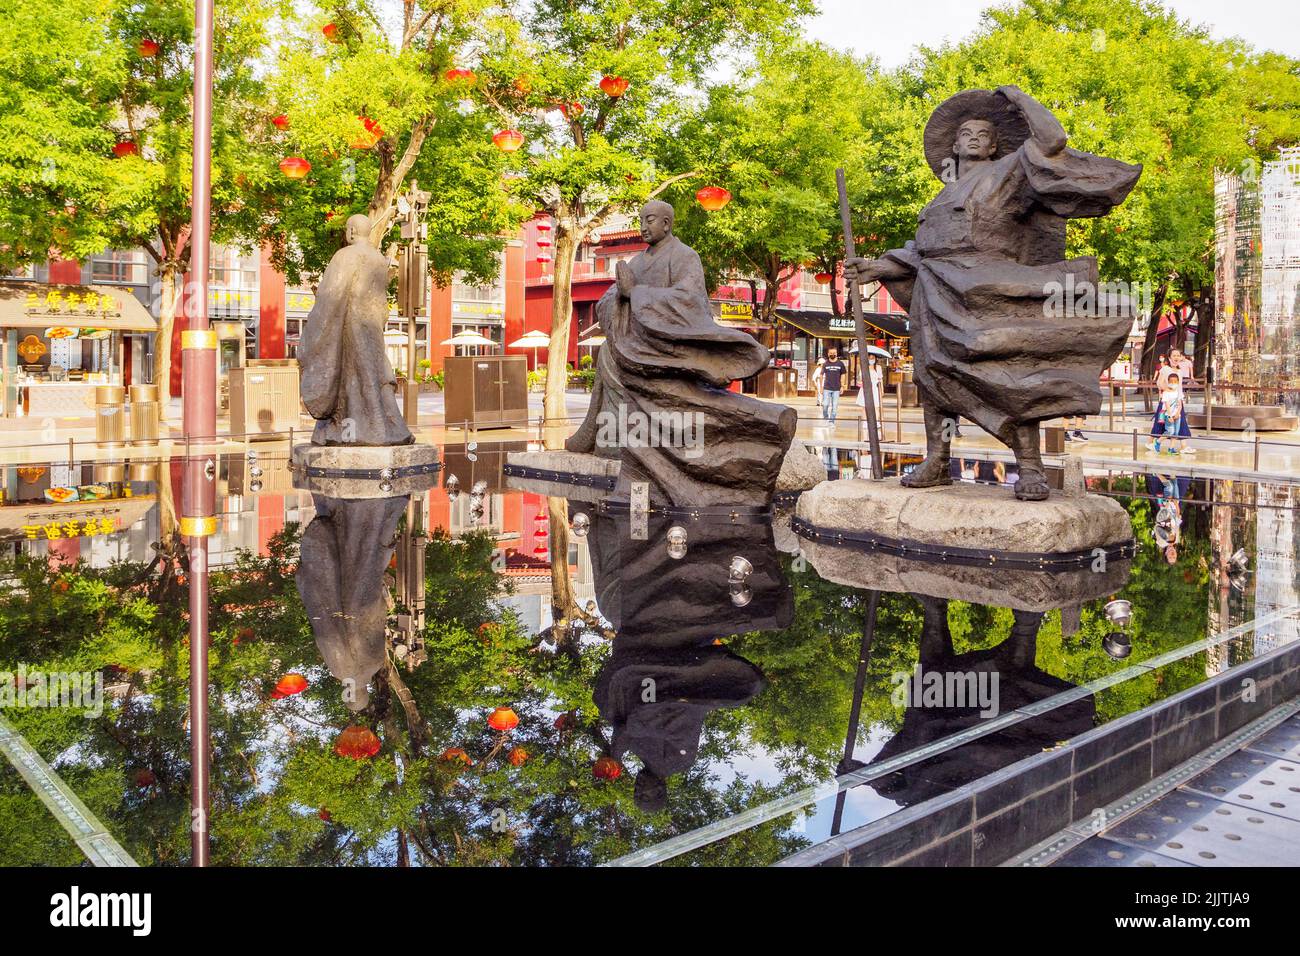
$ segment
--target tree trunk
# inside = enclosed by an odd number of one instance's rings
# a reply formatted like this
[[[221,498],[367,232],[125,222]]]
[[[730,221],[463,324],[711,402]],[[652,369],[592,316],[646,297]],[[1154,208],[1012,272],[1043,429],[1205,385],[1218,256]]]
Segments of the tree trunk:
[[[572,281],[576,256],[582,238],[573,221],[557,216],[555,230],[552,324],[548,351],[547,376],[544,404],[544,440],[547,448],[562,448],[568,429],[565,394],[567,386],[567,357],[569,349],[569,335],[572,316]]]
[[[1152,302],[1150,319],[1145,334],[1140,358],[1139,375],[1141,380],[1150,381],[1155,374],[1156,354],[1156,345],[1161,317],[1168,286],[1167,282],[1157,287]],[[1144,410],[1150,411],[1150,390],[1142,389]]]
[[[158,265],[160,284],[158,326],[154,344],[152,371],[152,383],[159,387],[159,421],[164,423],[170,398],[172,351],[172,340],[178,301],[177,279],[181,271],[179,263],[172,261],[164,261]]]

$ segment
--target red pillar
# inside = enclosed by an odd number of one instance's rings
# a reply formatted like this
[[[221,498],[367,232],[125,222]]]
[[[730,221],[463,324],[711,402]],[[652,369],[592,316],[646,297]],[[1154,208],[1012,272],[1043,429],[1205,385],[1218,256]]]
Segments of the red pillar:
[[[450,285],[443,287],[431,283],[429,311],[429,358],[431,362],[431,372],[442,371],[444,358],[452,354],[452,348],[438,344],[452,336],[452,290]]]
[[[258,352],[257,358],[278,359],[286,357],[285,334],[285,277],[271,265],[269,248],[263,247],[260,254]]]
[[[524,309],[525,289],[524,248],[521,241],[508,243],[504,251],[504,342],[509,343],[521,337],[525,332]],[[531,364],[534,350],[518,350],[506,348],[508,354],[526,353]],[[544,353],[538,352],[539,361]]]

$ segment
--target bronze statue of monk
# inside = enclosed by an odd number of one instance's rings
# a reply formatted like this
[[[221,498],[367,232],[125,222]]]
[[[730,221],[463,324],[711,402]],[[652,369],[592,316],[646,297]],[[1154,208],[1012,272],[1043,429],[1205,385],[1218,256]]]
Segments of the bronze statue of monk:
[[[345,247],[335,253],[322,276],[297,350],[301,374],[301,397],[310,414],[317,420],[312,440],[317,445],[389,446],[410,444],[415,440],[396,403],[396,375],[385,350],[383,336],[389,312],[388,293],[389,261],[367,241],[370,225],[367,216],[358,213],[347,220]]]
[[[596,361],[597,377],[586,421],[566,443],[566,449],[622,460],[618,491],[625,493],[632,481],[647,481],[653,500],[683,505],[734,505],[767,507],[796,425],[795,410],[728,391],[730,382],[752,376],[769,364],[769,351],[742,330],[721,327],[713,320],[700,256],[673,235],[673,206],[652,200],[640,212],[641,235],[650,247],[616,269],[617,280],[597,303],[596,312],[605,340]]]
[[[1014,85],[993,90],[968,90],[950,97],[934,111],[923,135],[927,163],[946,185],[920,214],[915,240],[877,260],[851,259],[844,264],[848,281],[880,280],[911,315],[914,376],[924,410],[927,459],[901,482],[911,488],[950,483],[949,441],[957,415],[966,415],[1013,450],[1019,469],[1016,497],[1040,501],[1049,495],[1040,455],[1040,422],[1058,417],[1097,414],[1101,406],[1099,375],[1119,353],[1132,326],[1132,303],[1099,288],[1096,258],[1065,259],[1067,218],[1103,216],[1127,197],[1142,168],[1069,148],[1063,127],[1050,111]],[[1091,290],[1088,306],[1055,308],[1073,290]]]

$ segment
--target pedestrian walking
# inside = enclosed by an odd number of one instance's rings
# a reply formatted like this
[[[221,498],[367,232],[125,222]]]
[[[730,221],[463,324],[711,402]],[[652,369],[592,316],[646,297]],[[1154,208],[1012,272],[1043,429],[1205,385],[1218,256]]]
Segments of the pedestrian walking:
[[[828,349],[826,361],[819,364],[814,374],[814,381],[822,411],[822,417],[833,425],[836,423],[840,394],[844,378],[847,373],[847,366],[838,356],[838,350],[833,347]]]
[[[1181,386],[1181,377],[1171,366],[1163,374],[1162,389],[1159,395],[1160,400],[1154,415],[1150,433],[1153,439],[1147,444],[1148,449],[1164,454],[1185,454],[1194,451],[1185,447],[1184,440],[1191,435],[1186,416],[1185,399]]]

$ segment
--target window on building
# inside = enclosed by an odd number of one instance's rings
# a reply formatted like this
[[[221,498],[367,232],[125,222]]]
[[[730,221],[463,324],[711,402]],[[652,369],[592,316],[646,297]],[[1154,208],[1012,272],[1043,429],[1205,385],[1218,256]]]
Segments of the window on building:
[[[89,281],[94,284],[121,284],[144,285],[148,284],[148,273],[149,259],[143,248],[134,250],[109,250],[91,258],[89,264]]]

